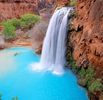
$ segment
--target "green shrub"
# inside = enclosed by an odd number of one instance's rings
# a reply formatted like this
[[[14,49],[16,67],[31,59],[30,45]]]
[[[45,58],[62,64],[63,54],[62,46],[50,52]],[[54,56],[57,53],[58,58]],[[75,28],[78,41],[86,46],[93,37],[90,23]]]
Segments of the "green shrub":
[[[16,28],[20,27],[20,20],[16,18],[12,18],[14,19],[10,19],[6,21],[2,22],[2,25],[6,26],[5,25],[5,24],[9,24],[15,27]]]
[[[16,27],[16,29],[20,27],[20,20],[15,18],[8,21],[8,22],[15,27]]]
[[[78,73],[78,74],[80,77],[81,78],[85,78],[86,74],[86,70],[83,68],[81,68]]]
[[[38,15],[30,14],[26,14],[22,16],[21,15],[20,23],[20,27],[23,28],[29,28],[33,26],[31,25],[33,25],[40,20],[40,17]]]
[[[15,26],[14,26],[9,23],[5,23],[4,25],[4,29],[3,32],[5,36],[5,39],[12,39],[16,37],[15,30],[16,30]]]
[[[97,91],[102,91],[103,89],[103,85],[101,81],[102,80],[97,79],[96,77],[95,70],[93,68],[92,69],[90,65],[87,69],[81,68],[78,73],[78,74],[80,77],[81,83],[83,81],[84,82],[85,81],[86,86],[88,90],[92,93],[99,92]]]
[[[69,6],[76,6],[77,2],[77,0],[70,0]]]
[[[98,79],[93,82],[92,83],[89,87],[90,88],[88,88],[91,93],[93,93],[103,91],[103,84],[102,84],[100,79]]]
[[[78,69],[75,62],[73,61],[71,62],[72,66],[72,69],[76,71]]]
[[[69,59],[69,61],[68,61],[71,66],[71,68],[75,71],[78,69],[74,60],[71,56],[70,54]]]
[[[13,19],[12,19],[2,22],[2,24],[4,27],[3,34],[4,32],[5,39],[13,39],[17,36],[16,35],[15,31],[19,25],[19,20],[15,18]]]
[[[88,68],[84,68],[83,65],[81,68],[77,67],[75,62],[72,56],[70,54],[68,57],[68,61],[73,71],[77,73],[75,74],[77,74],[79,79],[78,82],[80,85],[86,87],[86,88],[90,93],[95,94],[97,92],[102,92],[103,90],[103,85],[102,80],[97,78],[96,76],[96,72],[93,67],[94,66],[88,66]]]
[[[32,27],[34,24],[40,20],[40,17],[36,15],[32,14],[26,14],[20,17],[22,18],[19,19],[15,18],[5,21],[4,21],[1,23],[0,24],[1,25],[5,26],[4,27],[4,31],[3,32],[5,36],[5,39],[14,39],[16,36],[15,30],[19,28],[24,28],[28,29]]]
[[[94,69],[89,66],[87,70],[86,71],[86,76],[85,77],[87,81],[90,81],[94,79],[95,77],[95,73]]]
[[[94,69],[89,66],[87,69],[86,69],[82,67],[79,71],[79,73],[78,73],[81,78],[86,78],[88,80],[94,79],[92,78],[95,77],[95,73]]]
[[[87,87],[88,88],[91,84],[93,80],[94,82],[95,78],[95,73],[94,69],[89,66],[87,69],[84,69],[83,67],[79,70],[78,74],[81,80],[84,79],[85,79],[85,80]]]

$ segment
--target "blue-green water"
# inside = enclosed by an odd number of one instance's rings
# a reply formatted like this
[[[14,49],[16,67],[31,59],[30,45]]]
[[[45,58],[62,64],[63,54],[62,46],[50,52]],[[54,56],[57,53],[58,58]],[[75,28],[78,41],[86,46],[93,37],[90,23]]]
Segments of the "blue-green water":
[[[39,62],[40,58],[40,57],[33,53],[32,49],[24,47],[14,47],[16,48],[5,49],[7,50],[0,51],[0,92],[3,94],[2,99],[3,100],[12,100],[12,97],[17,96],[18,96],[19,100],[88,100],[87,94],[86,91],[77,84],[77,80],[75,76],[70,70],[66,70],[66,71],[63,75],[57,76],[59,75],[55,75],[50,72],[35,72],[31,70],[30,64],[34,62]]]

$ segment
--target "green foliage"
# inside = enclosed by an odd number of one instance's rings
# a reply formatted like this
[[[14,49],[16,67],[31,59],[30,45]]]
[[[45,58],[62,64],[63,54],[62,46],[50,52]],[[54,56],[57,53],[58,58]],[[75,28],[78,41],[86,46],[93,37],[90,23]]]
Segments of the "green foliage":
[[[33,25],[40,20],[40,17],[36,15],[32,14],[26,14],[22,16],[21,15],[20,23],[20,27],[23,28],[29,28],[33,26],[31,25]]]
[[[4,32],[5,38],[6,39],[12,39],[16,37],[15,31],[17,28],[17,27],[21,26],[18,24],[20,24],[18,19],[14,18],[15,19],[8,20],[1,23],[4,27],[3,34]]]
[[[89,91],[92,93],[103,91],[103,84],[102,84],[100,79],[98,79],[93,82],[92,83],[89,87]]]
[[[85,77],[87,81],[89,81],[93,80],[95,76],[95,72],[94,69],[89,66],[87,70],[86,69],[86,73]]]
[[[77,67],[75,62],[72,57],[71,55],[69,59],[69,63],[71,66],[72,70],[76,72],[79,77],[79,82],[78,80],[79,84],[82,84],[80,85],[85,86],[90,93],[100,92],[103,91],[103,85],[101,80],[96,77],[96,75],[95,71],[92,66],[88,66],[88,68],[82,68],[84,67],[79,68]]]
[[[3,32],[5,36],[5,39],[12,39],[16,37],[15,30],[16,30],[15,26],[14,26],[9,23],[5,23],[4,25],[4,29]]]
[[[67,55],[66,54],[67,62],[71,67],[71,69],[72,69],[74,73],[78,73],[79,69],[79,67],[77,67],[76,63],[73,58],[72,55],[71,51],[70,53],[69,51]]]
[[[70,2],[69,6],[76,6],[77,2],[77,0],[70,0]]]
[[[86,86],[89,91],[89,92],[94,93],[100,91],[102,91],[103,89],[103,85],[100,79],[99,81],[95,76],[96,76],[95,71],[90,65],[87,69],[81,68],[81,70],[79,70],[78,74],[80,77],[81,81],[84,81],[85,79]]]
[[[84,78],[88,81],[92,80],[95,75],[95,71],[93,70],[94,69],[89,66],[87,69],[82,68],[78,71],[80,72],[78,73],[81,78]]]
[[[75,62],[73,61],[71,61],[72,69],[77,70],[77,67]]]
[[[86,70],[83,68],[82,67],[80,71],[79,69],[78,76],[79,74],[80,78],[84,79],[82,78],[85,78],[86,74]]]
[[[8,22],[16,28],[16,29],[20,27],[20,20],[15,18],[8,21]]]
[[[18,28],[20,25],[20,20],[16,18],[12,18],[14,19],[10,19],[6,21],[4,21],[1,23],[4,27],[6,23],[7,24],[14,26],[16,28]]]
[[[40,20],[40,17],[36,15],[32,14],[26,14],[20,17],[22,18],[19,19],[15,18],[5,21],[1,23],[0,24],[1,25],[5,26],[4,27],[4,31],[3,32],[5,36],[5,39],[14,39],[16,36],[15,30],[19,28],[24,28],[28,29],[32,27],[34,24]]]

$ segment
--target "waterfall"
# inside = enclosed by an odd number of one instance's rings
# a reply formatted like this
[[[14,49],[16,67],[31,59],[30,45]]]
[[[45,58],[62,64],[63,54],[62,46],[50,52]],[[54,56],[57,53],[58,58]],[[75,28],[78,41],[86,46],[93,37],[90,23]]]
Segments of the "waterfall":
[[[66,7],[64,7],[60,9],[55,11],[50,21],[47,31],[46,36],[44,40],[42,52],[40,63],[36,64],[33,64],[33,69],[36,70],[40,71],[41,70],[52,70],[54,73],[59,74],[63,73],[64,69],[63,71],[63,67],[65,63],[65,48],[66,50],[65,44],[66,42],[65,41],[67,30],[67,25],[68,17],[69,13],[72,8]]]

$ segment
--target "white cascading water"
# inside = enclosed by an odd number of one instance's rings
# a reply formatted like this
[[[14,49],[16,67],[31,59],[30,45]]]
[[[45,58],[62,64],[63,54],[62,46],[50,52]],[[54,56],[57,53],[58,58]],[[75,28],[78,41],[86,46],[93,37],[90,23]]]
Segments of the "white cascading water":
[[[65,41],[67,30],[67,25],[68,17],[69,13],[72,8],[71,8],[64,7],[60,9],[55,11],[50,21],[44,42],[42,52],[40,63],[36,64],[33,64],[32,66],[33,70],[39,71],[43,70],[47,71],[45,70],[51,70],[54,72],[52,73],[58,74],[62,74],[64,72],[63,67],[65,63],[65,48],[66,50],[65,44],[66,42]]]

